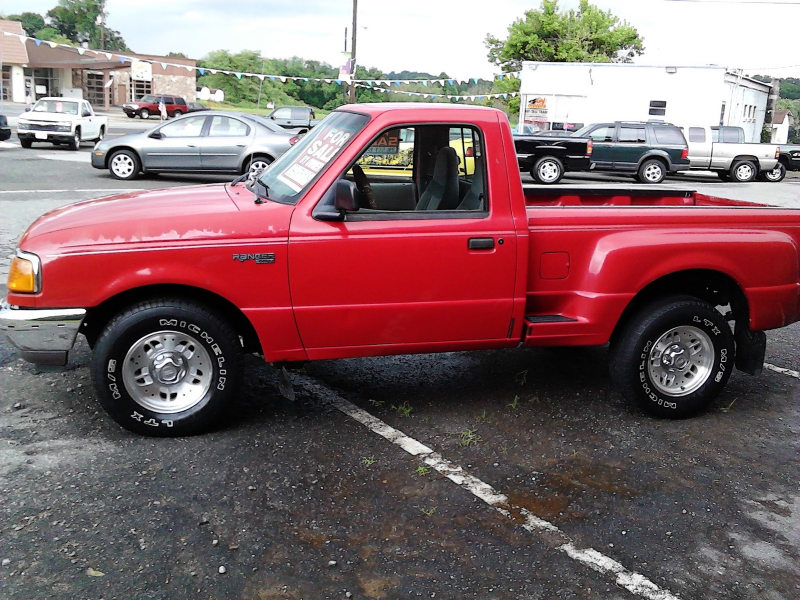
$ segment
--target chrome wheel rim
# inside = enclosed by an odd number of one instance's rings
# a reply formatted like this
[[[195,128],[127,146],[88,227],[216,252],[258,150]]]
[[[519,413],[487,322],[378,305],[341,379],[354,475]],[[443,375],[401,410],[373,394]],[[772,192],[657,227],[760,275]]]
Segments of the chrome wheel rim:
[[[557,164],[551,161],[547,161],[539,165],[538,171],[539,177],[542,181],[548,183],[557,180],[560,174],[560,169]]]
[[[249,168],[249,177],[251,180],[254,179],[271,164],[271,163],[263,159],[257,159],[252,161]]]
[[[649,164],[644,170],[644,176],[647,181],[654,182],[658,182],[662,177],[662,169],[659,165],[653,164]]]
[[[130,177],[133,172],[135,167],[133,159],[130,156],[123,154],[112,157],[111,162],[111,168],[113,173],[118,177],[125,178]]]
[[[753,176],[753,170],[751,166],[746,164],[738,165],[735,170],[735,174],[736,178],[740,181],[749,181]]]
[[[133,344],[126,355],[122,372],[124,385],[131,398],[139,405],[150,411],[163,414],[175,414],[189,409],[200,403],[211,387],[213,376],[213,364],[207,351],[195,337],[181,332],[164,330],[145,335]]]
[[[770,181],[778,181],[781,177],[781,167],[775,167],[774,169],[765,172],[765,177]]]
[[[666,396],[677,397],[689,395],[701,387],[710,377],[715,359],[715,350],[711,339],[703,330],[690,326],[680,326],[671,329],[658,338],[651,348],[648,358],[648,375],[655,389]]]

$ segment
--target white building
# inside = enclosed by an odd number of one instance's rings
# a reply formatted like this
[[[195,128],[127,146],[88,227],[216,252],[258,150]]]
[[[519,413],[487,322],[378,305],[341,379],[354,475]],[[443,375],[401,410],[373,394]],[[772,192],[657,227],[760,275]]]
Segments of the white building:
[[[776,110],[773,117],[772,132],[770,142],[777,144],[786,144],[788,140],[790,128],[794,125],[794,117],[790,110]]]
[[[529,130],[574,129],[585,124],[608,121],[643,121],[655,119],[682,125],[730,125],[743,127],[747,141],[760,142],[771,86],[720,66],[650,66],[620,63],[562,63],[524,62],[522,67],[520,120]]]

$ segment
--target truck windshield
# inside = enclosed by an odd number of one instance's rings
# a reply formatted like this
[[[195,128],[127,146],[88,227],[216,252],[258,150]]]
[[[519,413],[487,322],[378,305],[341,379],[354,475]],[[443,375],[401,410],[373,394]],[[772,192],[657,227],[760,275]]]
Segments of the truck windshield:
[[[368,116],[342,111],[335,111],[328,116],[299,142],[274,162],[260,177],[261,182],[269,189],[269,199],[279,202],[295,204],[302,197],[302,193],[333,160],[366,124],[369,120]]]
[[[32,110],[34,112],[61,113],[61,114],[76,115],[78,114],[78,103],[73,101],[51,100],[39,100],[34,106]]]

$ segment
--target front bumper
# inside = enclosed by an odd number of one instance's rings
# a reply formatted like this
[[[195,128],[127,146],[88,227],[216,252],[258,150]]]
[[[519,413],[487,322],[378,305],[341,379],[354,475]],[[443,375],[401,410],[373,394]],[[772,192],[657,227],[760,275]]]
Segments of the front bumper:
[[[105,161],[107,153],[101,151],[98,156],[98,151],[93,151],[91,154],[91,163],[92,167],[99,169],[106,169],[106,163]]]
[[[5,141],[11,138],[11,129],[4,128],[0,128],[0,141]]]
[[[66,364],[68,352],[73,346],[86,314],[86,309],[34,309],[11,306],[3,299],[0,303],[0,332],[4,333],[19,351],[22,358],[34,364],[52,366],[62,366]]]
[[[27,130],[25,131],[17,131],[17,136],[19,140],[29,140],[35,142],[54,142],[52,141],[69,142],[74,138],[74,132],[59,132],[43,131]]]

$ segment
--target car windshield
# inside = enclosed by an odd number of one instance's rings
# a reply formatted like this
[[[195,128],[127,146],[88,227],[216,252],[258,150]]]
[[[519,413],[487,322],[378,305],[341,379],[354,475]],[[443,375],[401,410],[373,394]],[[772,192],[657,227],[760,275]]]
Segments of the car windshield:
[[[151,95],[144,95],[146,96],[142,96],[139,100],[139,102],[148,103],[156,103],[156,97]]]
[[[277,159],[261,176],[260,180],[268,189],[269,199],[285,203],[295,204],[301,197],[302,193],[364,127],[369,120],[368,116],[344,111],[334,111],[287,152]]]
[[[57,100],[46,100],[42,99],[36,103],[33,108],[33,112],[62,113],[60,114],[77,115],[78,113],[78,103],[76,102]]]
[[[588,132],[594,126],[590,124],[590,125],[585,126],[571,134],[571,136],[574,137],[586,137]]]

